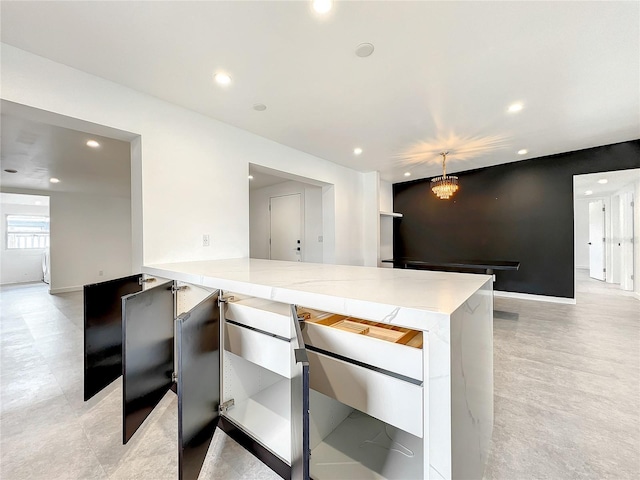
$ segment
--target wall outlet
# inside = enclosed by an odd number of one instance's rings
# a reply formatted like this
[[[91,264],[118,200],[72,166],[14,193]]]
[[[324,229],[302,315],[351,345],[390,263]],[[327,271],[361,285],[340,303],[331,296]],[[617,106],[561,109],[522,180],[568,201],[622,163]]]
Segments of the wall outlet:
[[[203,234],[202,239],[203,248],[204,247],[209,247],[210,245],[210,235],[208,234]]]
[[[98,272],[98,276],[103,276],[104,273],[103,270],[99,270]]]
[[[321,243],[323,242],[323,236],[321,235],[319,236],[318,237],[318,242]]]

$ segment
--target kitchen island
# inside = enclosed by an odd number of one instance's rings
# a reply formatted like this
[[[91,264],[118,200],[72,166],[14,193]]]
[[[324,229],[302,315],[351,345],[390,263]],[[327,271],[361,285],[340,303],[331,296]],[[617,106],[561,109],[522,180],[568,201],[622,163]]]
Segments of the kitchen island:
[[[233,357],[255,355],[255,347],[242,353],[235,335],[249,335],[266,330],[243,324],[242,312],[262,309],[283,316],[292,305],[302,317],[302,334],[309,357],[310,389],[319,392],[315,409],[312,396],[311,477],[332,478],[330,465],[337,465],[341,475],[367,467],[371,478],[482,478],[493,427],[493,352],[492,329],[493,313],[491,276],[442,272],[404,270],[249,259],[230,259],[144,266],[143,273],[235,295],[240,299],[237,306],[229,305],[230,324],[225,347]],[[354,430],[371,437],[363,440],[356,439],[355,454],[343,445]],[[314,424],[314,412],[330,411],[329,416],[353,425],[335,425],[323,418]],[[268,440],[257,439],[286,462],[288,450],[270,446]],[[378,461],[354,460],[355,456],[370,447]],[[369,419],[382,425],[368,427],[356,424]],[[343,413],[326,402],[333,402],[350,410]],[[287,377],[286,366],[271,369]],[[324,456],[338,454],[338,460]],[[248,359],[257,364],[266,360]],[[398,335],[390,340],[383,335]]]

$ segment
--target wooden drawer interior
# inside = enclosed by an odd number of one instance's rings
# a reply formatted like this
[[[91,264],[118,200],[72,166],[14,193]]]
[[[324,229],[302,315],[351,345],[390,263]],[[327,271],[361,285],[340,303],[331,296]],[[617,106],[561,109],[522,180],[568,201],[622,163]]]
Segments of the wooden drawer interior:
[[[298,314],[308,322],[326,326],[355,334],[362,335],[412,347],[422,349],[423,347],[423,332],[402,327],[345,316],[318,311],[306,308],[298,307]]]

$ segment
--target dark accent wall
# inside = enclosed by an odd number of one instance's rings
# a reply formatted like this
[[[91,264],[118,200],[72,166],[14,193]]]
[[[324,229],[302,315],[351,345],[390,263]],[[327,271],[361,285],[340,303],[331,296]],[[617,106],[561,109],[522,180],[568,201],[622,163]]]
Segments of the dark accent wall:
[[[394,258],[436,261],[479,260],[494,260],[521,261],[519,271],[497,272],[496,290],[574,298],[574,232],[573,209],[573,175],[640,168],[640,139],[616,144],[549,156],[459,173],[460,189],[450,200],[438,200],[430,189],[429,179],[393,184],[394,211],[403,214],[403,218],[394,220]]]

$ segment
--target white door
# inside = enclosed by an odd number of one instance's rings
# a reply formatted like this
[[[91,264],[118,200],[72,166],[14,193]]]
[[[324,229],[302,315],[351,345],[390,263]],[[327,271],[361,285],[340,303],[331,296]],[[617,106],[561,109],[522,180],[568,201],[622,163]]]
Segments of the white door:
[[[295,194],[270,198],[270,259],[274,260],[301,261],[302,248],[301,215],[301,194]]]
[[[609,283],[617,284],[621,284],[622,254],[622,238],[621,203],[621,198],[618,194],[611,197],[610,212],[611,231],[610,244],[610,260],[606,277]]]
[[[604,204],[602,200],[589,202],[589,253],[590,277],[600,280],[605,280],[605,219]]]
[[[621,211],[621,236],[620,240],[621,246],[621,287],[623,290],[634,291],[634,286],[633,272],[634,270],[634,253],[633,249],[634,243],[634,203],[633,192],[629,191],[622,194],[620,203]]]

